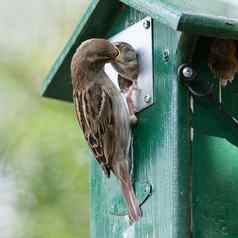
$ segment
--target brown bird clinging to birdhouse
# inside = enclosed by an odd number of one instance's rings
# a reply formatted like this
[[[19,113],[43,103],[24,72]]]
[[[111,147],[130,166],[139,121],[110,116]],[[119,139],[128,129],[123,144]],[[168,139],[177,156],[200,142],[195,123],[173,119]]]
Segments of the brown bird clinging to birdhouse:
[[[236,73],[238,69],[238,62],[236,54],[237,52],[236,45],[234,40],[220,39],[214,39],[210,46],[210,48],[208,58],[208,65],[211,71],[214,75],[216,78],[220,80],[222,86],[224,87],[226,86],[228,82],[232,82]]]
[[[111,172],[116,176],[121,186],[128,208],[129,218],[131,222],[137,222],[142,215],[140,207],[135,195],[133,188],[129,170],[129,151],[132,137],[130,125],[130,117],[124,100],[119,90],[108,77],[104,71],[104,64],[112,61],[118,56],[119,52],[118,48],[113,45],[108,41],[103,39],[91,39],[86,41],[79,46],[72,59],[71,66],[71,72],[73,88],[73,96],[77,118],[82,129],[85,137],[98,163],[109,178]]]

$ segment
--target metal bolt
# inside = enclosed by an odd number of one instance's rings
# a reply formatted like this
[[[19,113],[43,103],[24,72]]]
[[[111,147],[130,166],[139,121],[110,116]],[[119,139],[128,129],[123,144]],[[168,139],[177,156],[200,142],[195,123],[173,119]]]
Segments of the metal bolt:
[[[169,60],[169,50],[167,49],[166,48],[163,52],[163,60],[166,62],[170,61]]]
[[[182,71],[184,77],[189,78],[191,78],[193,75],[193,69],[189,67],[185,67]]]
[[[146,103],[150,103],[151,99],[151,96],[150,95],[146,95],[144,96],[144,100]]]
[[[146,29],[149,29],[150,27],[150,21],[149,20],[145,20],[143,23],[143,27]]]

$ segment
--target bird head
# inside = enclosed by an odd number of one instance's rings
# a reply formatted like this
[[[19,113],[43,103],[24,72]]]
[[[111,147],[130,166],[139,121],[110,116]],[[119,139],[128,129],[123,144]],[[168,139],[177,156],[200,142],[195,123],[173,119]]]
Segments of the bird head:
[[[101,69],[104,65],[104,64],[109,62],[115,58],[119,55],[119,51],[117,47],[112,44],[107,40],[103,39],[89,39],[81,44],[76,51],[73,57],[72,61],[72,65],[74,64],[78,64],[78,65],[83,67],[84,70],[88,69],[91,70],[96,70]]]
[[[226,86],[228,81],[232,82],[238,69],[238,63],[236,54],[237,52],[237,48],[234,40],[222,39],[214,39],[211,44],[210,47],[210,51],[208,57],[208,65],[211,71],[214,75],[216,78],[220,80],[222,86]]]
[[[129,44],[125,42],[116,42],[112,44],[118,49],[120,53],[116,58],[116,59],[118,62],[129,63],[134,60],[135,60],[136,56],[136,52],[134,48]]]
[[[139,73],[139,69],[138,56],[136,50],[129,44],[125,42],[116,42],[112,44],[118,49],[120,53],[116,58],[111,61],[112,65],[118,73],[121,76],[129,80],[136,81],[137,78]]]

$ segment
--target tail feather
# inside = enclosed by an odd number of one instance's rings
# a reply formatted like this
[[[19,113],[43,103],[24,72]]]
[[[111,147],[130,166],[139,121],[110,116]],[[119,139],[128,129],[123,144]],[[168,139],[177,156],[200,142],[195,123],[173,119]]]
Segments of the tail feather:
[[[130,177],[129,169],[128,160],[122,160],[116,162],[113,167],[113,172],[117,178],[121,185],[122,191],[127,204],[130,223],[133,223],[138,221],[142,216],[142,212],[140,208],[139,203],[135,195],[131,180],[131,175]]]
[[[127,203],[128,209],[129,220],[133,223],[138,221],[142,216],[142,212],[139,206],[139,204],[135,195],[131,181],[130,180],[127,184],[123,183],[121,184],[122,188],[122,191],[124,195],[124,197]]]

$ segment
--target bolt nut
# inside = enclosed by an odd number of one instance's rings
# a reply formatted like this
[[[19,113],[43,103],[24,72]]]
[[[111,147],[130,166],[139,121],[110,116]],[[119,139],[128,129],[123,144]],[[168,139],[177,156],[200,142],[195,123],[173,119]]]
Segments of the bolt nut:
[[[144,100],[146,103],[150,103],[151,99],[151,96],[150,95],[146,95],[144,98]]]
[[[149,29],[151,24],[149,20],[145,20],[143,23],[143,27],[146,29]]]
[[[192,77],[194,72],[193,73],[193,69],[189,67],[185,67],[182,71],[184,77],[189,78],[191,78]]]

